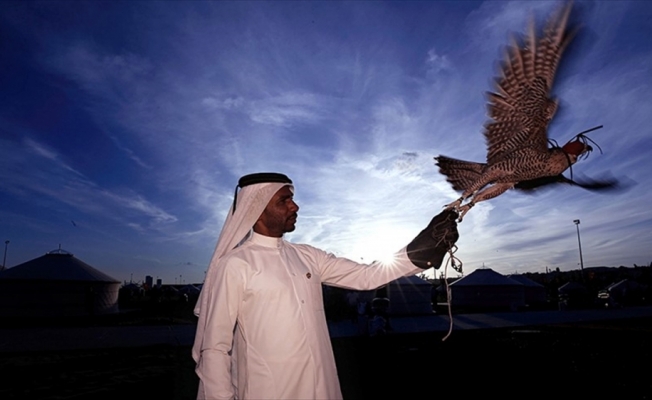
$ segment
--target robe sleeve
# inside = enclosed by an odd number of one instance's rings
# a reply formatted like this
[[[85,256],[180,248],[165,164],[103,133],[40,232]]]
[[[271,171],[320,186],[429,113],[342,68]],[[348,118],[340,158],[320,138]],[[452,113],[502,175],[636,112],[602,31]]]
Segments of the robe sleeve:
[[[230,259],[222,265],[217,266],[219,272],[209,288],[201,288],[207,291],[206,307],[201,311],[204,315],[205,320],[199,322],[198,327],[203,326],[203,331],[197,333],[196,339],[201,341],[195,345],[199,347],[199,357],[197,361],[196,372],[200,379],[198,399],[233,399],[235,395],[231,375],[231,355],[233,344],[233,334],[238,315],[244,287],[243,283],[244,279],[241,272],[244,268],[239,268],[237,260]]]
[[[404,248],[395,254],[392,262],[383,262],[377,261],[370,264],[364,264],[355,262],[349,259],[337,257],[332,254],[313,248],[316,253],[315,255],[322,282],[329,285],[356,290],[370,290],[375,289],[401,277],[413,275],[423,271],[423,269],[417,267],[410,261]]]

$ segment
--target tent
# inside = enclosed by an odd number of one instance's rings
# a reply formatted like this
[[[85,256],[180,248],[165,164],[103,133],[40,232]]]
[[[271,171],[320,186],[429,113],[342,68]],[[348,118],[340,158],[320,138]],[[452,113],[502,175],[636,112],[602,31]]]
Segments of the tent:
[[[559,305],[560,309],[575,308],[582,308],[592,304],[588,289],[583,284],[576,282],[568,282],[558,288],[559,300]]]
[[[85,263],[64,250],[58,249],[14,267],[0,272],[0,317],[73,317],[117,313],[120,282]]]
[[[449,285],[452,295],[452,306],[473,309],[506,309],[514,311],[521,307],[525,306],[525,294],[524,285],[503,275],[496,272],[489,268],[477,269],[468,275],[463,277]]]
[[[628,279],[624,279],[616,283],[609,285],[606,289],[615,302],[621,305],[631,305],[640,302],[644,296],[644,287],[635,281]]]
[[[546,288],[542,285],[530,279],[523,275],[513,274],[515,275],[508,275],[508,278],[516,281],[520,283],[524,286],[524,291],[525,301],[528,306],[533,306],[542,305],[547,302],[547,295]]]
[[[388,313],[391,315],[413,315],[432,314],[433,312],[431,293],[433,288],[429,282],[416,276],[409,276],[407,277],[402,277],[391,282],[387,286],[387,294],[390,301]]]

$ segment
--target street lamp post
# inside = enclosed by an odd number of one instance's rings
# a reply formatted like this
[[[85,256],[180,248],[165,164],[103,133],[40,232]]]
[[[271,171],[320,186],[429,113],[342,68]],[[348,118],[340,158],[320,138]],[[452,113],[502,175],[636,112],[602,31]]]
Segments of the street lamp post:
[[[583,261],[581,244],[579,227],[580,221],[581,220],[577,219],[573,221],[576,226],[577,231],[578,241],[580,259],[580,263],[582,280],[584,280],[583,265]]]
[[[6,267],[6,259],[8,243],[9,245],[10,241],[8,240],[6,240],[5,243],[4,255],[3,260],[2,269],[5,269]]]

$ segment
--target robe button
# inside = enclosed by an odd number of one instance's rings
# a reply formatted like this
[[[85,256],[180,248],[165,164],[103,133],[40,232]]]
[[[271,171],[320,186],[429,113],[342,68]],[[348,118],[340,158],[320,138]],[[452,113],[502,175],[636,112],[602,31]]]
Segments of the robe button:
[[[312,273],[307,273],[306,276],[309,280],[310,279],[312,275],[310,274]]]

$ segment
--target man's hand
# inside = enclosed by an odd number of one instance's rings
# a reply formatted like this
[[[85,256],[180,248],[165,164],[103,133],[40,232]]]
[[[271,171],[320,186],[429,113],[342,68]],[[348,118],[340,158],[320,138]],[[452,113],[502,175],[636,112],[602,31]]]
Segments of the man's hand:
[[[431,267],[439,268],[446,254],[459,238],[456,221],[458,217],[457,212],[451,209],[443,211],[432,219],[427,227],[416,236],[407,246],[407,253],[410,260],[414,265],[425,270]]]

